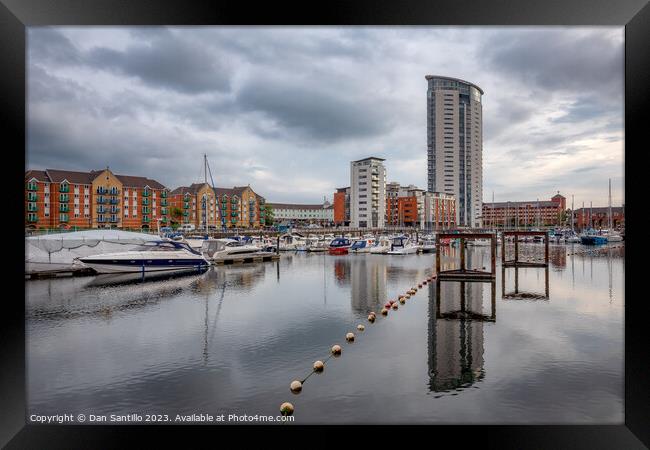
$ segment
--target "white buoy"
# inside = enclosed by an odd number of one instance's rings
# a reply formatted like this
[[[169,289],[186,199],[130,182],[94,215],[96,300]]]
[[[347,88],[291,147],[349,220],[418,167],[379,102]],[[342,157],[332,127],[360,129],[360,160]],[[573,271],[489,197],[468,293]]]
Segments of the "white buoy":
[[[353,342],[355,339],[355,335],[351,332],[350,332],[346,334],[346,341],[351,342]]]
[[[296,380],[294,380],[290,385],[290,389],[292,393],[297,394],[301,392],[302,390],[302,384],[300,381]]]
[[[284,402],[280,407],[280,411],[283,416],[289,416],[293,415],[294,410],[294,406],[290,403],[288,402]]]
[[[359,324],[358,326],[357,324],[357,328],[359,331],[363,331],[365,330],[365,326],[361,324]]]
[[[334,345],[331,349],[332,354],[335,356],[340,356],[342,352],[342,350],[341,346],[337,344],[338,345]]]
[[[314,363],[313,368],[315,372],[322,372],[324,369],[324,363],[321,361],[319,360]]]

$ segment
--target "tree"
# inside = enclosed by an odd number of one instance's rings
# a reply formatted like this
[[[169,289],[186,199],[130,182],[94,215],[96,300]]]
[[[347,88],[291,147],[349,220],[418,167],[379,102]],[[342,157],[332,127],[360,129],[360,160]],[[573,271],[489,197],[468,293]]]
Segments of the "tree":
[[[267,204],[263,205],[263,210],[265,214],[265,226],[272,226],[274,223],[274,213],[272,207]]]
[[[171,222],[172,228],[176,228],[181,221],[182,216],[183,212],[181,208],[177,207],[172,207],[170,211],[171,215]]]

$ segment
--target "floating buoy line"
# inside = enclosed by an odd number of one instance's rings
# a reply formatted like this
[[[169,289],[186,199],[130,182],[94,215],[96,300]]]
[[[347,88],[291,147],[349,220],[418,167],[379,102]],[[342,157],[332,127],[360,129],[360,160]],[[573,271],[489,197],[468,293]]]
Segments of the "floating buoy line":
[[[333,357],[341,357],[343,348],[338,344],[336,344],[331,347],[328,357],[323,360],[318,360],[314,362],[312,370],[306,377],[301,380],[293,380],[290,384],[289,388],[292,393],[296,395],[300,394],[307,379],[316,373],[322,373],[325,369],[325,364]],[[436,275],[432,274],[420,283],[410,289],[404,294],[398,295],[397,300],[390,300],[385,303],[380,311],[381,316],[387,317],[390,309],[397,311],[399,307],[398,303],[402,305],[406,305],[406,300],[415,295],[419,289],[436,279]],[[280,413],[284,416],[289,416],[293,415],[295,409],[292,403],[288,402],[283,402],[280,407]],[[348,332],[345,337],[346,341],[351,344],[355,341],[356,335],[352,332]],[[368,323],[373,324],[376,320],[376,313],[372,310],[367,317]],[[365,325],[359,323],[356,328],[360,332],[365,332]]]

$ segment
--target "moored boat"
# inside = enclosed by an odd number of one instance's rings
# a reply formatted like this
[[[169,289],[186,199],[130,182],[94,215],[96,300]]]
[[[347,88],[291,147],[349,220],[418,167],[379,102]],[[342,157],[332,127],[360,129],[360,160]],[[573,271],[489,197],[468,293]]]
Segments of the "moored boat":
[[[80,262],[99,273],[116,273],[137,272],[141,273],[180,270],[198,270],[207,268],[210,264],[203,255],[190,247],[187,243],[175,241],[152,241],[141,245],[137,250],[122,252],[101,254],[79,258]]]
[[[353,243],[347,238],[343,237],[339,237],[332,240],[329,245],[329,253],[333,255],[343,255],[348,254],[349,249]]]

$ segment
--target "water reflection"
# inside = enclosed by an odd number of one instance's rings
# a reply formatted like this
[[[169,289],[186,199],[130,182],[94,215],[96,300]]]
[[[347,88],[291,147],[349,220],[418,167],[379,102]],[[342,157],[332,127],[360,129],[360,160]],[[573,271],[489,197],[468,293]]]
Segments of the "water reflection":
[[[429,389],[435,392],[445,392],[467,388],[485,377],[484,362],[484,322],[496,322],[496,295],[494,282],[439,281],[429,284],[428,356],[429,378]],[[484,311],[484,292],[488,286],[490,291],[490,310],[487,315]]]
[[[515,266],[513,267],[502,267],[501,273],[502,297],[504,299],[527,299],[534,300],[543,299],[548,300],[550,296],[549,281],[549,267],[547,266],[543,268],[522,268]],[[542,269],[544,272],[544,294],[531,291],[524,291],[520,290],[519,281],[519,270],[526,271],[530,270],[533,271],[538,275]],[[507,280],[506,275],[511,273],[514,272],[514,290],[512,291],[506,292],[506,284]]]
[[[351,291],[351,303],[353,311],[367,313],[371,311],[377,311],[379,305],[383,304],[387,298],[387,269],[386,262],[380,258],[367,258],[363,257],[356,260],[350,271]]]

